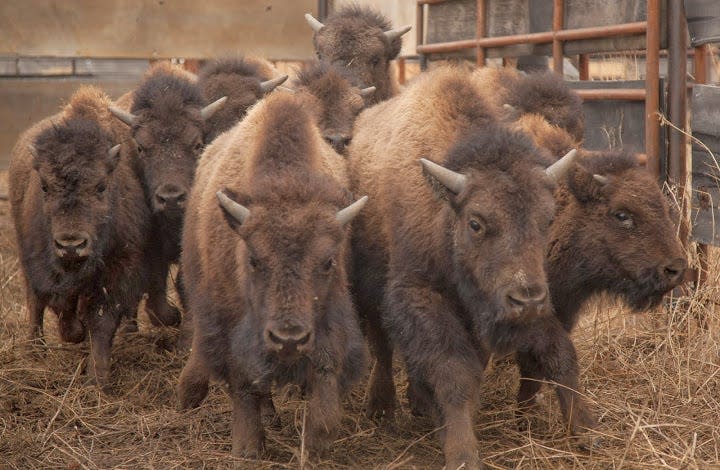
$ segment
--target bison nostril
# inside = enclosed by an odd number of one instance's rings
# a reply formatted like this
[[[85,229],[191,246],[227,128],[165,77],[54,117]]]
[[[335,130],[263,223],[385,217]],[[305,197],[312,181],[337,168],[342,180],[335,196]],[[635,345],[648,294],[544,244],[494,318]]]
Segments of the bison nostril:
[[[300,345],[304,345],[308,343],[310,339],[311,335],[311,334],[309,331],[308,333],[304,335],[304,336],[297,340],[297,344]]]
[[[274,343],[279,344],[277,345],[281,345],[285,342],[283,340],[270,330],[268,330],[268,338]]]
[[[683,274],[687,267],[687,261],[682,258],[678,258],[667,264],[664,268],[664,273],[666,277],[673,281],[678,278]]]
[[[541,305],[545,300],[547,295],[547,291],[545,288],[537,286],[533,286],[529,287],[521,287],[508,292],[507,297],[508,304],[513,307],[519,307],[521,308]]]

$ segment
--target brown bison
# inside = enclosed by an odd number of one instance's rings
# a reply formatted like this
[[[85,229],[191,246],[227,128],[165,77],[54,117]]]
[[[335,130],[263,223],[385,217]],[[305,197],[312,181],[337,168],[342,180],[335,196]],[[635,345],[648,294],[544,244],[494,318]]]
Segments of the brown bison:
[[[224,97],[206,106],[202,94],[194,76],[165,64],[160,64],[150,69],[138,88],[120,98],[117,107],[111,107],[110,111],[130,128],[136,147],[134,159],[136,171],[140,175],[147,203],[152,211],[151,242],[146,256],[151,271],[147,288],[148,296],[146,308],[154,325],[174,325],[180,322],[180,312],[166,301],[166,281],[170,263],[179,261],[180,251],[180,237],[186,200],[193,181],[196,163],[204,147],[207,129],[206,122],[222,105]]]
[[[347,287],[346,260],[349,253],[348,224],[364,205],[366,197],[353,203],[349,195],[343,159],[323,139],[318,125],[320,115],[304,93],[274,93],[251,109],[245,119],[210,145],[203,156],[190,198],[183,240],[182,266],[185,271],[187,307],[193,316],[195,329],[191,354],[180,378],[179,396],[182,407],[195,406],[207,393],[207,374],[228,384],[233,407],[232,455],[254,457],[262,452],[265,437],[260,418],[261,404],[271,404],[271,385],[297,383],[304,389],[309,403],[304,443],[312,453],[322,453],[331,442],[341,416],[341,397],[362,372],[365,348]]]
[[[324,24],[307,13],[305,17],[314,32],[313,42],[318,59],[334,66],[347,69],[362,87],[376,86],[377,90],[367,101],[369,105],[388,99],[398,93],[398,86],[389,62],[396,58],[401,49],[401,36],[411,30],[410,25],[392,30],[389,20],[380,13],[370,8],[356,5],[347,5],[331,15]]]
[[[205,142],[210,142],[221,133],[229,129],[244,117],[248,108],[287,79],[287,75],[279,76],[272,65],[263,59],[249,57],[234,59],[223,59],[210,62],[201,68],[198,75],[198,82],[206,103],[210,103],[227,96],[227,100],[222,107],[209,118],[205,122],[206,129]]]
[[[595,425],[578,390],[576,351],[559,321],[549,312],[544,264],[549,228],[554,212],[553,189],[569,163],[564,160],[543,171],[548,155],[522,134],[500,125],[494,108],[482,98],[483,82],[468,71],[457,68],[441,68],[420,77],[399,96],[364,111],[358,119],[355,137],[348,151],[353,190],[370,195],[370,202],[355,224],[353,234],[353,289],[359,312],[366,319],[370,345],[377,359],[370,379],[368,413],[374,417],[394,415],[395,391],[392,379],[392,349],[397,345],[407,366],[414,398],[432,403],[431,412],[440,427],[447,468],[478,468],[480,464],[472,421],[475,394],[481,383],[487,348],[500,352],[520,351],[533,358],[542,378],[560,383],[557,393],[563,413],[574,430]]]
[[[91,86],[77,91],[61,112],[38,123],[22,134],[13,150],[9,176],[12,210],[23,273],[26,281],[27,304],[31,327],[31,338],[42,338],[43,312],[47,306],[58,315],[60,336],[64,341],[81,342],[89,331],[91,352],[88,373],[100,386],[107,383],[110,370],[110,351],[114,334],[124,310],[137,308],[145,281],[143,256],[150,219],[141,184],[126,157],[121,157],[120,146],[129,144],[122,132],[114,128],[115,121],[107,110],[112,101],[101,91]]]

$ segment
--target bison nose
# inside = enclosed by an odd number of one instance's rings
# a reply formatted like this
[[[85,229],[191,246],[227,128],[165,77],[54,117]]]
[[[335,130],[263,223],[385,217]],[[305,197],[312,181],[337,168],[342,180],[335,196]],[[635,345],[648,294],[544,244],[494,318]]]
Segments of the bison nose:
[[[328,144],[330,144],[337,153],[343,153],[345,149],[351,141],[351,137],[348,137],[337,134],[326,136],[324,138]]]
[[[300,327],[278,328],[269,327],[265,331],[265,341],[267,346],[274,351],[289,355],[298,352],[303,352],[309,350],[312,344],[313,331]]]
[[[58,257],[72,257],[83,258],[88,256],[90,252],[90,239],[89,234],[82,232],[63,232],[54,238],[55,251]]]
[[[180,209],[184,207],[186,196],[186,191],[174,185],[162,185],[155,193],[155,199],[154,203],[156,210],[161,211],[165,210]]]
[[[543,305],[547,296],[547,288],[543,285],[536,284],[538,285],[524,286],[520,286],[512,288],[506,293],[506,302],[508,307],[512,310],[518,312],[523,310],[532,308],[537,309]]]
[[[687,260],[683,258],[677,258],[666,264],[663,268],[663,273],[669,284],[673,285],[677,285],[683,278],[687,267]]]

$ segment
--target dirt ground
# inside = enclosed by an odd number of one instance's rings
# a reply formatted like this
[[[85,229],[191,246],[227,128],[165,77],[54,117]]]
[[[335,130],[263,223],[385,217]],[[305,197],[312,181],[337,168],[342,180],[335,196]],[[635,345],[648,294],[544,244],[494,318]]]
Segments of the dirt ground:
[[[230,405],[222,386],[214,385],[202,407],[188,412],[177,412],[175,388],[185,357],[168,350],[178,331],[152,327],[142,315],[140,332],[117,336],[114,346],[112,392],[106,395],[86,384],[82,368],[88,346],[61,344],[53,313],[46,314],[45,325],[48,347],[43,353],[31,352],[26,343],[26,314],[22,282],[7,201],[0,201],[0,468],[51,469],[301,468],[306,457],[300,453],[304,405],[302,401],[281,397],[276,400],[282,420],[282,429],[267,429],[267,454],[262,462],[230,459]],[[706,288],[657,311],[641,315],[631,314],[605,298],[592,303],[574,336],[581,366],[582,386],[601,423],[592,434],[599,444],[589,450],[567,436],[551,387],[544,386],[538,410],[526,431],[519,432],[522,422],[514,416],[518,373],[510,360],[494,361],[488,369],[475,422],[482,456],[488,468],[648,468],[720,468],[720,343],[717,317],[711,307],[718,298],[718,256],[712,251],[711,276]],[[398,363],[396,377],[403,406],[394,425],[378,426],[363,416],[364,382],[358,385],[346,403],[346,414],[329,459],[320,463],[322,468],[440,468],[444,460],[431,423],[411,416],[406,405],[404,376]],[[0,173],[0,194],[7,193],[7,173]],[[697,318],[707,319],[707,329],[700,328]]]

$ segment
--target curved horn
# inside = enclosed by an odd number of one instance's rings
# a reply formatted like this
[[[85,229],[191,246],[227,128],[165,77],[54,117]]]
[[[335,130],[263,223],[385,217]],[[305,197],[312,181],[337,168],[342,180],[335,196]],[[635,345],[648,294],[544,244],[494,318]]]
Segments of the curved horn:
[[[406,26],[386,31],[383,33],[386,38],[390,41],[400,37],[412,29],[412,25],[408,25]]]
[[[134,126],[137,122],[137,116],[131,113],[118,108],[113,106],[109,106],[108,109],[114,116],[129,126]]]
[[[304,15],[307,22],[312,29],[315,33],[319,32],[323,27],[324,29],[324,24],[315,18],[309,13],[307,13]]]
[[[609,178],[608,178],[605,176],[598,174],[593,174],[593,179],[602,185],[605,185],[609,183]]]
[[[201,112],[201,116],[202,120],[206,120],[212,116],[227,100],[227,96],[224,96],[202,108]]]
[[[375,86],[367,87],[367,88],[360,89],[360,95],[363,97],[367,97],[375,93],[376,89],[377,88]]]
[[[260,83],[260,87],[263,94],[265,94],[273,90],[278,86],[285,82],[289,75],[284,75],[279,77],[265,81]]]
[[[229,198],[225,193],[221,191],[217,191],[216,196],[218,200],[221,207],[240,224],[244,222],[250,214],[250,210],[238,203]]]
[[[341,210],[336,213],[336,219],[341,225],[345,225],[356,217],[367,202],[369,196],[364,196],[359,199],[350,205]]]
[[[108,153],[108,157],[111,159],[114,159],[118,154],[121,148],[121,144],[117,144],[109,149]]]
[[[545,170],[547,175],[557,182],[561,181],[575,160],[577,155],[577,149],[572,149],[564,156],[559,160],[554,163]]]
[[[502,106],[504,110],[510,112],[514,112],[518,110],[513,106],[509,104],[506,103],[502,105]]]
[[[455,172],[422,157],[420,161],[424,169],[444,186],[449,190],[455,194],[461,193],[467,182],[467,177],[460,173]]]

